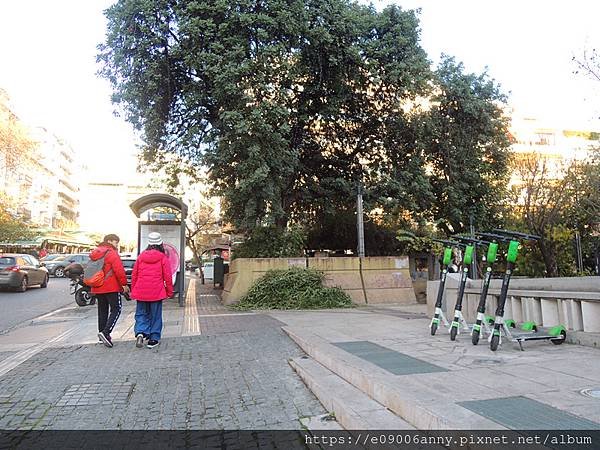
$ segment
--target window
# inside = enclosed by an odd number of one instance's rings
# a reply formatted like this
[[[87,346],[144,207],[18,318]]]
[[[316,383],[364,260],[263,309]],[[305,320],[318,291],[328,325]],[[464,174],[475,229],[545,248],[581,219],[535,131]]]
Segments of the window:
[[[32,256],[28,255],[23,255],[23,259],[25,260],[25,264],[34,266],[37,264],[37,260]]]

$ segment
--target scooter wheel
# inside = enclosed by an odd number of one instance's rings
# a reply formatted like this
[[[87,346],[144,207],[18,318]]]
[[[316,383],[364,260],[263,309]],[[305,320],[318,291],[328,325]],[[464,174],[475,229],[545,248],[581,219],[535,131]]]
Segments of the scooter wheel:
[[[86,306],[91,303],[91,299],[89,293],[82,289],[79,289],[75,294],[75,300],[78,306]]]
[[[457,327],[453,326],[452,325],[450,332],[450,339],[453,341],[455,341],[457,334]]]
[[[551,339],[551,342],[555,345],[559,345],[563,343],[566,339],[566,333],[563,329],[563,331],[561,331],[561,337],[556,339]]]
[[[490,348],[492,351],[496,351],[498,347],[500,339],[500,336],[496,335],[493,335],[490,342]]]
[[[437,323],[432,323],[431,326],[431,335],[433,336],[435,335],[437,331],[438,325]]]
[[[479,341],[480,337],[480,332],[477,330],[473,330],[472,333],[472,343],[473,345],[477,345]]]

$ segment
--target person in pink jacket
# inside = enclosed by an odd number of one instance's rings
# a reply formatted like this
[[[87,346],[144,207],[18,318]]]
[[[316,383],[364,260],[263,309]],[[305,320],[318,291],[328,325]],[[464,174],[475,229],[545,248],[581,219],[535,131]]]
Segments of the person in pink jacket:
[[[131,281],[131,298],[137,300],[134,331],[136,338],[136,347],[142,348],[144,339],[148,339],[147,348],[153,348],[159,345],[162,329],[162,301],[173,296],[172,273],[169,261],[165,251],[160,233],[152,232],[148,236],[148,247],[138,257],[134,265]]]

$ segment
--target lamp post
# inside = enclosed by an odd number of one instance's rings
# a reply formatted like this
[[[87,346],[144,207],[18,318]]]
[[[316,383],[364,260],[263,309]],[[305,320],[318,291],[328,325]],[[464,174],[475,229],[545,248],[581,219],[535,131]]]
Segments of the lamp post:
[[[362,185],[359,181],[358,185],[357,200],[357,225],[358,247],[358,255],[361,259],[365,256],[364,235],[363,209]]]
[[[477,248],[476,244],[473,244],[473,257],[471,265],[471,274],[473,279],[478,279],[477,260]],[[470,225],[470,234],[471,238],[475,239],[475,232],[473,220],[473,213],[471,213],[469,217]]]

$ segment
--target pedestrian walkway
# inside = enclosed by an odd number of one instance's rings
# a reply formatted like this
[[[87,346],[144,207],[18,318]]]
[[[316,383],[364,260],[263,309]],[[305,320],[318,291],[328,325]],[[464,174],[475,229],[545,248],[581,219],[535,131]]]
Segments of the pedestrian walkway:
[[[332,413],[338,424],[348,429],[405,430],[424,429],[470,429],[503,430],[522,427],[531,429],[567,426],[576,429],[600,429],[600,350],[566,343],[557,347],[547,342],[527,342],[522,353],[515,344],[505,341],[497,352],[491,352],[485,342],[473,347],[468,335],[461,334],[454,343],[443,330],[431,337],[423,305],[371,305],[347,310],[240,312],[221,305],[218,291],[192,277],[187,288],[185,306],[180,308],[175,299],[164,303],[164,336],[157,349],[135,348],[133,330],[134,302],[127,302],[113,335],[114,349],[96,343],[96,311],[94,307],[60,309],[0,335],[0,429],[51,430],[63,429],[202,430],[300,429],[309,422],[311,427],[336,428],[336,422],[320,420]]]
[[[319,377],[335,378],[341,388],[349,385],[359,390],[366,399],[374,400],[408,424],[407,429],[478,429],[483,430],[530,429],[563,429],[600,430],[600,350],[571,344],[553,345],[547,341],[528,342],[524,344],[525,351],[520,351],[517,344],[505,341],[497,352],[491,352],[485,340],[477,346],[472,345],[470,335],[461,333],[455,342],[451,342],[447,330],[439,330],[435,336],[430,336],[429,319],[414,308],[370,306],[356,310],[291,312],[280,311],[269,314],[285,324],[284,331],[311,357],[311,367],[305,360],[295,359],[291,363],[309,386],[320,385]],[[352,426],[369,429],[369,413],[359,418],[343,404],[334,402],[334,412],[342,426],[347,426],[344,417],[350,417]],[[328,404],[337,393],[331,388],[316,393],[323,404]]]
[[[113,334],[114,349],[96,343],[96,310],[89,307],[68,309],[38,320],[47,324],[21,327],[0,337],[0,349],[10,349],[9,356],[19,355],[0,375],[0,429],[130,429],[134,430],[161,429],[189,430],[200,429],[302,429],[301,419],[324,415],[324,408],[289,366],[288,359],[301,356],[303,352],[282,332],[280,322],[265,314],[242,314],[229,311],[218,303],[218,291],[191,278],[185,308],[179,307],[176,300],[168,300],[164,306],[165,334],[157,349],[135,348],[132,329],[135,302],[125,302],[122,316]],[[19,347],[19,337],[30,336],[26,348]],[[56,335],[51,342],[45,339],[52,334],[51,324]],[[36,340],[36,327],[43,331]]]

